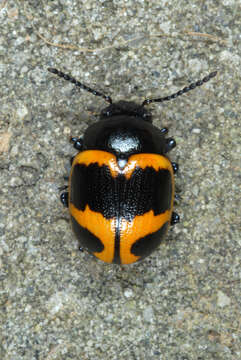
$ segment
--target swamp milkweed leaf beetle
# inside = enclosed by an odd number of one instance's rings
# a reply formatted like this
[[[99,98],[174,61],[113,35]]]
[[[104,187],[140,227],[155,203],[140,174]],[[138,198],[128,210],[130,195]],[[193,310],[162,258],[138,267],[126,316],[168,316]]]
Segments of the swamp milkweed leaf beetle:
[[[72,83],[78,87],[104,99],[110,105],[102,110],[98,122],[89,126],[85,132],[83,138],[71,138],[74,148],[78,150],[77,154],[72,160],[72,166],[69,179],[69,184],[61,195],[62,204],[69,208],[72,228],[79,241],[80,246],[101,260],[108,263],[129,264],[143,259],[159,246],[169,226],[179,222],[179,215],[173,211],[174,193],[174,175],[178,169],[178,165],[167,158],[166,154],[176,146],[174,138],[166,138],[168,128],[159,129],[152,124],[152,114],[146,110],[146,106],[154,102],[158,103],[171,100],[186,93],[207,82],[216,75],[216,71],[171,95],[161,98],[147,99],[140,105],[133,102],[123,101],[112,103],[112,98],[83,84],[72,77],[54,68],[47,68],[50,72]]]

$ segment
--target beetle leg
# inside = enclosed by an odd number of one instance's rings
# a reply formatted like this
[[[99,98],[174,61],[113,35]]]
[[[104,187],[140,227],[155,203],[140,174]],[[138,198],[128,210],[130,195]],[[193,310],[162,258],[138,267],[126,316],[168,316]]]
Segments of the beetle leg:
[[[168,132],[168,128],[165,128],[165,127],[160,130],[161,133],[166,135]]]
[[[173,225],[177,224],[180,220],[180,218],[178,214],[174,212],[173,211],[171,221],[171,225]]]
[[[173,149],[176,145],[176,141],[172,138],[167,138],[166,141],[165,151],[166,153]]]
[[[75,156],[72,156],[70,160],[70,161],[71,166],[74,160]]]
[[[64,207],[68,207],[68,192],[63,192],[62,194],[61,192],[60,199]]]
[[[182,199],[182,198],[179,194],[175,193],[174,196],[174,205],[179,205],[179,204]]]
[[[57,190],[61,191],[66,190],[68,187],[68,185],[65,185],[57,188],[59,189]],[[67,179],[68,181],[68,178]]]
[[[73,142],[73,145],[76,150],[81,151],[83,148],[83,140],[80,138],[72,137],[70,140],[70,142]]]
[[[178,172],[179,166],[176,162],[171,162],[173,169],[174,174],[176,174]]]
[[[180,201],[182,199],[180,195],[179,194],[175,194],[174,197],[174,198],[176,201]]]

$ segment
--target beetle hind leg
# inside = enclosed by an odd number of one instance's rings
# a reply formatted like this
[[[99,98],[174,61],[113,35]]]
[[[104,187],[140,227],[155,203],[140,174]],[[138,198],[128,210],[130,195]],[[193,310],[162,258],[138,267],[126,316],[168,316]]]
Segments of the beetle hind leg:
[[[177,202],[181,201],[181,199],[182,199],[180,195],[176,193],[174,196],[174,200]]]
[[[175,224],[179,223],[180,219],[180,217],[177,213],[173,212],[172,215],[171,221],[171,225],[175,225]]]
[[[72,166],[75,156],[72,156],[70,159],[70,165]]]

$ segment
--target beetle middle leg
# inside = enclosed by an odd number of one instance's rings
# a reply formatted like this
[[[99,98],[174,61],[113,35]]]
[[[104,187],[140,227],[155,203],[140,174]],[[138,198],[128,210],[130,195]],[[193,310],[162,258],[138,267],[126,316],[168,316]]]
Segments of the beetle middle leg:
[[[68,207],[68,195],[69,195],[67,191],[63,191],[65,192],[62,192],[60,196],[60,200],[64,207]],[[59,188],[60,191],[65,190],[68,188],[68,185],[65,185]]]
[[[179,166],[176,162],[171,162],[173,169],[174,174],[176,174],[178,172]]]
[[[165,149],[165,153],[169,152],[170,151],[174,148],[176,147],[176,141],[172,138],[167,138],[166,140]]]

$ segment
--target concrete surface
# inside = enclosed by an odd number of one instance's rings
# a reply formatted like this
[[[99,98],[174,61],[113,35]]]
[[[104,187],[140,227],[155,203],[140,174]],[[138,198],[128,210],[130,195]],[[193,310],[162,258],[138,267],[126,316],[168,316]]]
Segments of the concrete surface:
[[[0,281],[0,359],[21,360],[79,359],[132,360],[184,360],[241,359],[240,224],[240,68],[241,63],[240,40],[241,17],[240,2],[236,0],[214,1],[93,1],[62,0],[47,1],[0,1],[0,182]],[[111,95],[115,100],[130,99],[140,102],[147,96],[166,96],[218,69],[218,76],[204,86],[163,105],[152,105],[155,126],[167,126],[178,145],[170,157],[181,165],[176,186],[182,198],[176,209],[182,218],[180,224],[170,230],[167,239],[154,254],[141,263],[121,268],[96,261],[86,253],[80,254],[68,221],[68,213],[59,202],[59,187],[64,185],[69,166],[69,159],[75,152],[68,140],[69,136],[82,135],[87,126],[97,120],[97,114],[106,105],[102,99],[96,98],[47,72],[49,65],[71,74],[88,85]]]

